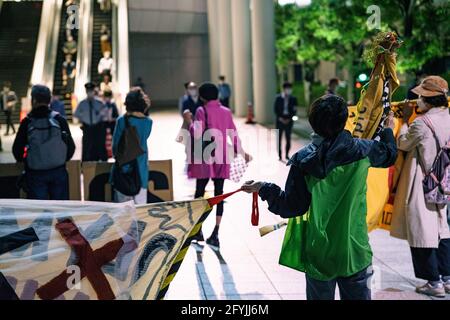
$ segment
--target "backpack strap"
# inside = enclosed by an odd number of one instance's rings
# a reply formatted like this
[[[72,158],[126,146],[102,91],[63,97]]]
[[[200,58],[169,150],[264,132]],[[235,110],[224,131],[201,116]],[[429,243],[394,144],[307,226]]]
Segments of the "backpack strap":
[[[430,130],[431,130],[436,143],[438,153],[441,148],[441,143],[439,139],[439,138],[436,133],[432,122],[430,118],[425,115],[423,115],[422,119],[423,121]]]
[[[425,115],[423,115],[421,119],[422,119],[426,126],[430,129],[432,133],[436,143],[437,153],[435,158],[433,162],[432,168],[433,168],[440,155],[442,147],[438,137],[436,133],[432,122],[430,118]],[[426,171],[425,166],[422,160],[418,147],[416,147],[417,150],[419,163],[425,175],[429,174],[430,173]]]
[[[125,115],[124,117],[125,127],[126,129],[130,128],[130,124],[129,119],[130,116],[129,115]]]
[[[203,108],[205,115],[205,127],[204,132],[208,130],[209,129],[208,122],[208,114],[206,108],[206,106],[202,106],[201,108]]]

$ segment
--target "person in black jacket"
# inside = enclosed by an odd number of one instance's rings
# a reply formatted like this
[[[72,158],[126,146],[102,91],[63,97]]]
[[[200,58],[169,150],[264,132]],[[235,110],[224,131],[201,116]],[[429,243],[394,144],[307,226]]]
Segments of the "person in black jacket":
[[[197,84],[194,82],[190,82],[187,87],[187,98],[183,101],[182,114],[187,110],[188,110],[193,114],[191,115],[195,115],[197,108],[203,105],[199,97],[198,92]]]
[[[64,117],[50,109],[51,93],[48,87],[41,85],[36,85],[32,87],[31,95],[32,101],[32,111],[21,122],[17,135],[13,144],[13,154],[17,162],[24,162],[26,177],[26,189],[28,198],[38,200],[69,200],[69,187],[68,174],[65,166],[65,162],[71,159],[75,151],[75,145],[67,122]],[[37,122],[48,124],[44,127],[34,127]],[[40,142],[38,137],[46,137],[44,143]],[[30,160],[31,153],[33,153],[34,158]],[[51,163],[58,163],[53,168]],[[38,132],[44,132],[45,136]],[[45,144],[51,143],[50,147]],[[46,152],[46,148],[50,150]],[[46,118],[47,122],[43,121]]]
[[[283,92],[277,96],[274,105],[274,109],[276,116],[276,127],[279,131],[279,139],[278,143],[279,155],[279,160],[282,161],[282,145],[281,147],[283,132],[286,136],[286,145],[285,152],[286,160],[289,160],[289,153],[291,145],[291,136],[293,124],[293,117],[296,116],[298,103],[296,98],[292,94],[292,84],[287,82],[283,84]]]

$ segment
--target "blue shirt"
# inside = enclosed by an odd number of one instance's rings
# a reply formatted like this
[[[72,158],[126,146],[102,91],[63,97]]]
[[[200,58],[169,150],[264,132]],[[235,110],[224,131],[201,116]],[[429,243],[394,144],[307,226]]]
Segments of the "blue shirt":
[[[50,104],[50,108],[51,110],[59,113],[62,117],[66,118],[65,107],[64,103],[62,101],[58,100],[52,100]]]
[[[218,84],[219,95],[219,99],[225,99],[230,98],[231,94],[231,88],[229,84],[228,83]]]
[[[144,150],[144,154],[143,154],[137,158],[139,173],[141,180],[142,188],[147,190],[148,186],[149,169],[148,164],[148,152],[147,141],[151,133],[153,120],[149,118],[139,118],[134,116],[130,116],[129,119],[130,126],[136,127],[137,132],[139,139],[141,148]],[[121,137],[125,129],[125,121],[124,116],[120,116],[117,121],[113,136],[112,146],[113,150],[113,154],[116,154]]]

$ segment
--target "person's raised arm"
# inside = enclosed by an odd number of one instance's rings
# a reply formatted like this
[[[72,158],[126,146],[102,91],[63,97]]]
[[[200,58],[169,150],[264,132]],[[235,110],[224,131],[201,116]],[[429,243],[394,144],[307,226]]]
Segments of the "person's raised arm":
[[[249,193],[258,192],[258,193],[262,200],[267,201],[269,205],[269,211],[282,217],[283,218],[290,218],[303,215],[309,210],[311,199],[311,194],[307,187],[304,175],[299,168],[295,166],[291,166],[289,174],[286,183],[284,192],[277,184],[250,181],[242,186],[242,190]]]

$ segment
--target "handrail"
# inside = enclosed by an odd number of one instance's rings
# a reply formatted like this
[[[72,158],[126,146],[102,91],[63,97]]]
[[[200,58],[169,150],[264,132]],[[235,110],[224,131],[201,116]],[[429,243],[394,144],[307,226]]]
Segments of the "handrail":
[[[113,26],[115,22],[117,26],[117,52],[115,57],[117,74],[117,87],[120,94],[119,98],[120,97],[123,101],[130,88],[129,52],[129,31],[128,8],[128,0],[119,0],[121,1],[116,1],[117,5],[117,19],[113,20]]]
[[[60,25],[61,9],[63,4],[63,0],[48,0],[43,2],[38,38],[32,72],[30,81],[32,85],[37,84],[42,84],[47,85],[51,90],[53,87],[53,82],[57,51]],[[54,21],[49,21],[49,17],[53,17]],[[51,23],[55,21],[58,23]]]
[[[77,51],[76,76],[74,90],[75,96],[78,101],[85,97],[85,89],[84,87],[85,83],[90,81],[91,58],[92,50],[93,15],[93,0],[80,0],[79,17],[80,28],[78,34],[78,47]]]

